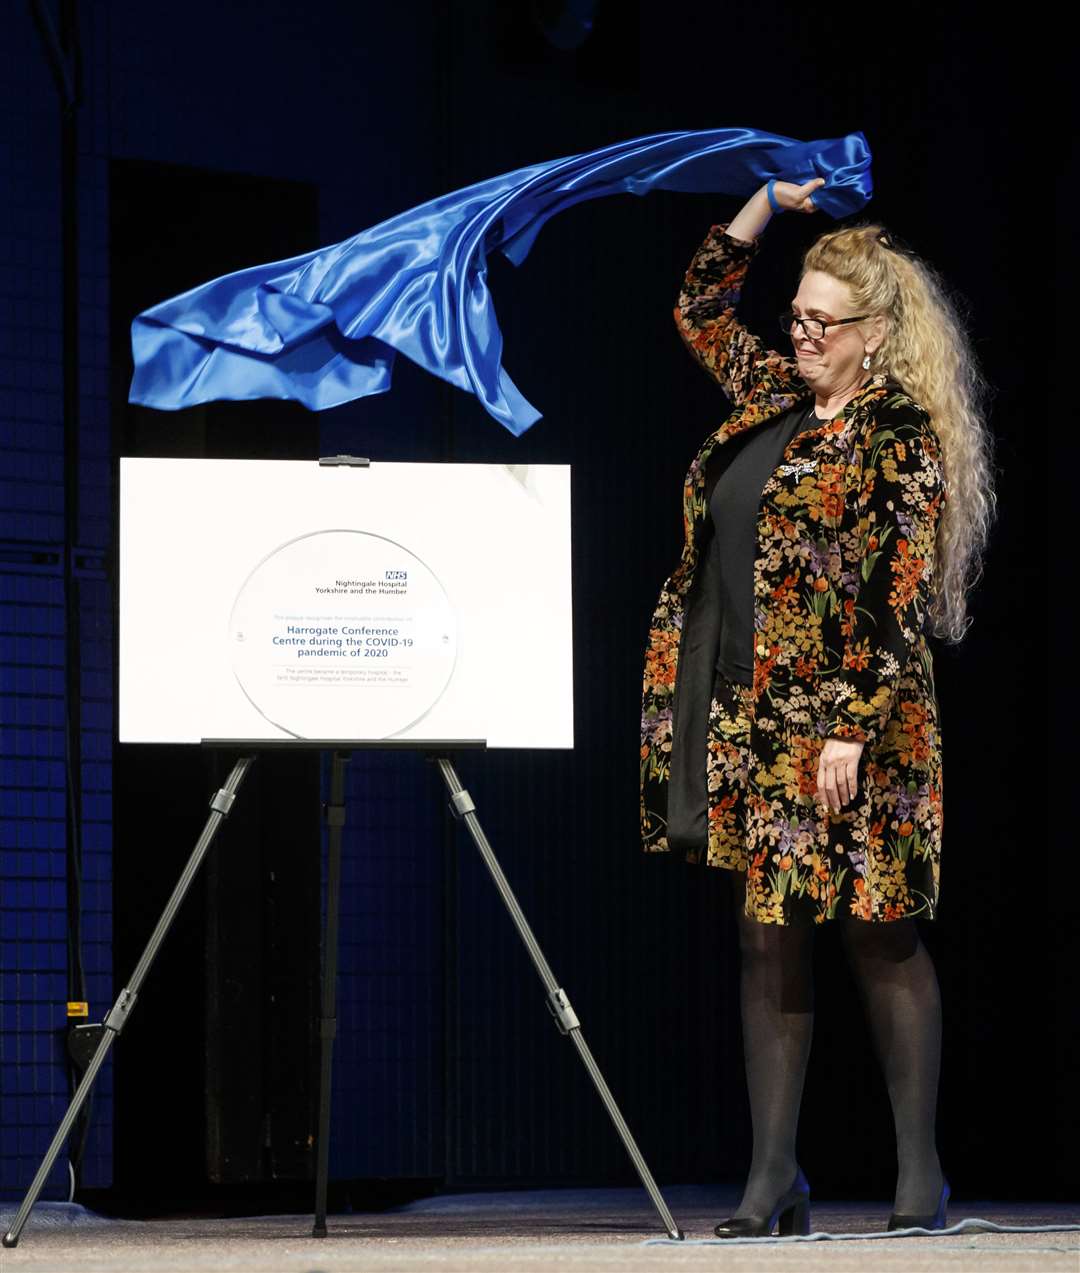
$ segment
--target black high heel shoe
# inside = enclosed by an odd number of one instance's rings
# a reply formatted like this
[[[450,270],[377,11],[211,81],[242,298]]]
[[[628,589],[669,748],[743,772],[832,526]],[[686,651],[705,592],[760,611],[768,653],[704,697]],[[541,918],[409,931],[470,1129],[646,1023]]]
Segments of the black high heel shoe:
[[[936,1212],[932,1215],[921,1215],[891,1214],[888,1223],[888,1231],[910,1228],[921,1228],[929,1230],[942,1229],[946,1227],[946,1210],[951,1191],[947,1179],[943,1179],[943,1184]]]
[[[779,1235],[784,1236],[796,1234],[805,1235],[809,1233],[809,1185],[801,1169],[797,1167],[796,1174],[791,1186],[779,1199],[768,1217],[732,1217],[716,1225],[714,1231],[719,1238],[771,1236],[774,1228],[779,1224]]]

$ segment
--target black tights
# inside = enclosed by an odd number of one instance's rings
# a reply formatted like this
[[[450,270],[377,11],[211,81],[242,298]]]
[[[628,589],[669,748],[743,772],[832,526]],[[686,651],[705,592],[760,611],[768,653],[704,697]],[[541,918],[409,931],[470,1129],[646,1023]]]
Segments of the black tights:
[[[904,1214],[934,1213],[943,1181],[934,1133],[940,1056],[941,1008],[935,968],[913,920],[870,922],[844,916],[840,921],[844,948],[866,1012],[877,1057],[883,1070],[895,1121],[899,1171],[893,1211]],[[808,926],[762,924],[744,915],[745,874],[732,874],[741,956],[740,993],[746,1072],[753,1127],[753,1154],[750,1173],[736,1216],[764,1216],[792,1182],[796,1169],[796,1131],[813,1025],[812,928]]]

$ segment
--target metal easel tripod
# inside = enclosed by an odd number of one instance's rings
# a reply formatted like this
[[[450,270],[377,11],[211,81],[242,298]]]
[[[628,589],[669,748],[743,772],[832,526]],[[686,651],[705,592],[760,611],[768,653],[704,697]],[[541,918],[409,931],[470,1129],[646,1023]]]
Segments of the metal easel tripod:
[[[2,1243],[7,1249],[17,1246],[23,1228],[117,1035],[123,1028],[137,998],[139,990],[221,824],[231,808],[240,785],[255,757],[250,755],[238,760],[223,787],[211,798],[211,814],[130,979],[104,1021],[102,1037],[32,1183]],[[564,990],[558,984],[479,823],[472,800],[447,756],[436,756],[434,760],[449,791],[452,811],[464,822],[546,989],[548,1006],[561,1033],[570,1038],[598,1093],[670,1238],[683,1238],[583,1037],[579,1021]],[[333,1041],[336,1034],[336,991],[339,926],[342,833],[345,823],[344,768],[350,757],[347,750],[334,750],[331,769],[330,798],[324,809],[328,830],[328,876],[320,1028],[321,1066],[316,1176],[316,1200],[313,1237],[327,1236],[326,1224]]]

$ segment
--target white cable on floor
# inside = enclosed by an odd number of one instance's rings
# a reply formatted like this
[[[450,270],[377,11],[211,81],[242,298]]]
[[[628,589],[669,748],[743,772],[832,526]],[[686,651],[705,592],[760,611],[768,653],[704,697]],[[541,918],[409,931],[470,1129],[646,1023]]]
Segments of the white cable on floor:
[[[642,1245],[670,1245],[677,1246],[700,1245],[726,1245],[752,1243],[794,1243],[833,1240],[862,1240],[919,1236],[946,1236],[969,1232],[1030,1233],[1080,1231],[1079,1224],[1063,1224],[1034,1226],[1014,1225],[1003,1225],[982,1218],[967,1218],[946,1228],[930,1230],[918,1227],[886,1231],[859,1233],[840,1233],[814,1232],[807,1235],[766,1236],[754,1237],[689,1239],[681,1241],[665,1238],[648,1239]]]

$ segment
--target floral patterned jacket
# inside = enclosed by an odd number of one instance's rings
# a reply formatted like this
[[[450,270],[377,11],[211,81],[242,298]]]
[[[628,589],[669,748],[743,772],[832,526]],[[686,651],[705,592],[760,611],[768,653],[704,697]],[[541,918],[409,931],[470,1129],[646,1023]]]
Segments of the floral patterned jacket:
[[[682,852],[688,860],[748,869],[747,911],[763,922],[790,923],[794,903],[817,923],[835,916],[840,906],[873,921],[936,913],[942,820],[941,740],[930,653],[924,631],[933,572],[935,534],[946,496],[939,442],[926,411],[883,374],[873,377],[833,420],[795,435],[761,494],[754,580],[754,672],[750,703],[750,761],[740,826],[736,796],[714,765],[708,732],[719,615],[703,595],[701,564],[712,532],[708,498],[725,462],[725,443],[812,396],[793,360],[767,348],[734,317],[743,279],[760,244],[733,239],[717,224],[691,261],[674,315],[685,345],[725,392],[736,409],[703,444],[689,467],[683,494],[685,540],[679,564],[663,586],[651,622],[644,672],[641,748],[641,832],[646,852]],[[819,752],[827,736],[863,740],[857,799],[834,815],[815,797]]]

